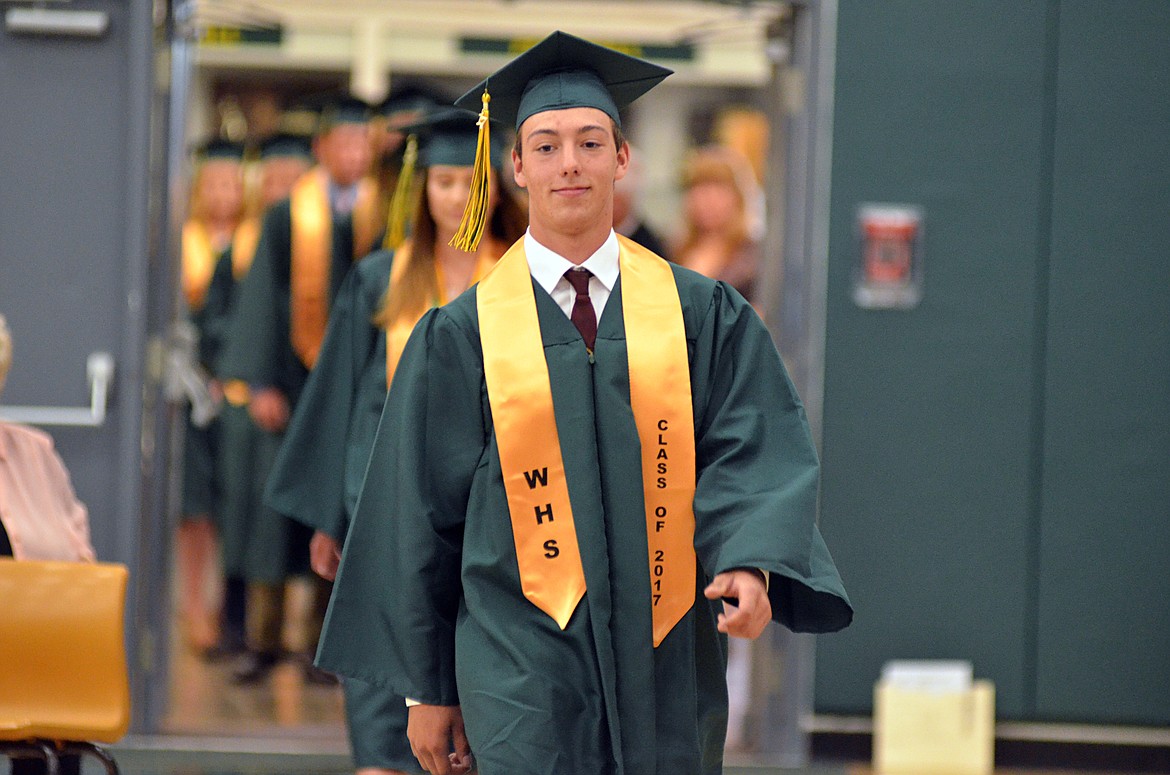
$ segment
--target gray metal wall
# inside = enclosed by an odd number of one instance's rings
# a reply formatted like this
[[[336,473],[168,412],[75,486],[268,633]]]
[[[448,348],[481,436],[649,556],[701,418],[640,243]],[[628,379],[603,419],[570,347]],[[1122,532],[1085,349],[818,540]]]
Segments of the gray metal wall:
[[[89,508],[92,537],[99,559],[127,563],[132,571],[128,627],[136,726],[141,727],[153,704],[147,694],[156,632],[165,612],[165,596],[146,570],[161,552],[166,523],[157,485],[152,485],[160,427],[151,413],[156,392],[146,375],[148,343],[154,331],[164,329],[171,292],[167,264],[157,248],[163,238],[161,190],[149,193],[162,182],[157,142],[165,122],[150,121],[156,81],[151,0],[80,0],[50,5],[58,11],[99,11],[108,15],[108,30],[97,38],[19,34],[0,24],[0,309],[7,317],[14,336],[14,363],[2,401],[5,406],[79,407],[90,404],[85,363],[92,352],[110,352],[116,367],[106,419],[99,427],[46,426],[70,470],[76,491]],[[7,11],[25,6],[4,4]]]

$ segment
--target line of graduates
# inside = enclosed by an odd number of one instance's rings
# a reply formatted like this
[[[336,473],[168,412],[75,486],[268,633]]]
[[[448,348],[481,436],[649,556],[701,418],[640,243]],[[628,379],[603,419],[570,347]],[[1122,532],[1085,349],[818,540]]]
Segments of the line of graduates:
[[[404,134],[386,129],[386,121],[417,117],[433,100],[422,90],[410,89],[394,94],[377,114],[355,99],[331,97],[312,106],[317,130],[310,136],[281,132],[252,148],[215,138],[196,151],[189,216],[183,230],[181,273],[186,308],[199,336],[198,359],[219,409],[213,421],[188,422],[185,437],[181,515],[177,541],[182,631],[189,646],[205,658],[234,658],[233,681],[250,684],[263,678],[284,655],[285,583],[307,573],[310,530],[263,505],[263,489],[288,421],[321,342],[332,299],[351,265],[372,251],[385,229],[387,203],[401,162]],[[334,683],[332,677],[312,667],[310,658],[328,597],[328,585],[319,580],[314,587],[314,610],[305,623],[304,666],[309,680]],[[223,582],[222,606],[209,602],[210,571],[218,554]]]
[[[414,174],[403,169],[384,236],[360,123],[338,108],[316,140],[317,164],[264,214],[250,268],[237,280],[230,270],[234,250],[224,254],[233,295],[216,372],[228,404],[245,407],[254,445],[241,575],[247,588],[249,650],[235,675],[244,682],[264,675],[278,657],[283,582],[310,565],[323,580],[317,600],[330,606],[318,662],[343,676],[347,718],[358,773],[553,773],[712,773],[721,771],[727,715],[726,636],[757,638],[770,618],[798,631],[832,631],[847,625],[853,612],[814,521],[818,467],[802,408],[763,324],[735,289],[673,265],[614,231],[613,185],[630,167],[618,111],[669,74],[668,69],[556,32],[458,101],[463,109],[433,110],[412,126],[403,159],[423,169],[420,194],[409,197]],[[528,216],[504,184],[487,107],[516,129],[510,174],[527,195]]]
[[[200,359],[214,379],[223,406],[212,429],[189,428],[184,501],[202,492],[201,514],[215,513],[226,590],[219,641],[206,652],[240,651],[233,675],[238,684],[261,680],[282,656],[284,583],[312,566],[316,596],[306,646],[315,650],[320,623],[394,368],[416,321],[431,307],[448,302],[479,280],[526,228],[526,216],[516,194],[492,177],[488,232],[477,251],[469,254],[448,245],[460,224],[468,198],[477,139],[474,114],[410,96],[395,103],[393,134],[406,138],[392,198],[367,175],[365,111],[358,101],[346,100],[332,106],[313,147],[319,164],[309,169],[307,146],[283,135],[261,146],[261,186],[267,195],[261,215],[240,221],[229,234],[201,298],[187,297],[201,334]],[[354,761],[362,774],[420,771],[406,739],[406,706],[402,697],[357,680],[346,679],[344,690]],[[240,165],[240,147],[218,141],[204,149],[197,177],[212,166]],[[283,198],[266,173],[289,173],[285,159],[301,160],[300,171],[286,176]],[[240,624],[246,595],[247,635],[231,648],[223,636]],[[206,263],[184,249],[184,278]],[[306,678],[327,683],[333,677],[305,662]],[[502,143],[495,144],[492,158],[503,159]],[[371,243],[371,225],[386,227]],[[200,229],[194,217],[187,230]]]

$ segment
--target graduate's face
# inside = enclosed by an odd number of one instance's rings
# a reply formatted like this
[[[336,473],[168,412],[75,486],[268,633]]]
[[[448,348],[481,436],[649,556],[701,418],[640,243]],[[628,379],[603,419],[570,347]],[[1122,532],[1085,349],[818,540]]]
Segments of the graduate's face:
[[[260,183],[262,203],[265,208],[289,196],[294,184],[309,168],[308,160],[291,156],[272,158],[264,161],[261,168],[261,179]]]
[[[742,217],[743,206],[737,191],[729,184],[717,181],[706,181],[695,184],[687,190],[684,196],[684,206],[687,216],[698,231],[704,233],[721,233],[734,226]]]
[[[471,191],[474,168],[470,166],[433,165],[427,170],[426,191],[428,208],[435,223],[438,239],[447,243],[459,228]],[[490,219],[496,199],[493,174],[487,217]]]
[[[522,154],[512,153],[516,184],[528,190],[530,223],[539,239],[541,230],[567,238],[602,228],[608,230],[612,224],[613,182],[625,175],[629,161],[628,145],[616,146],[611,119],[602,111],[594,108],[582,107],[538,113],[527,119],[520,128]]]
[[[340,124],[330,129],[319,141],[318,150],[321,162],[335,183],[342,186],[349,186],[359,181],[368,171],[372,158],[367,126],[363,124]]]
[[[200,170],[196,195],[205,216],[217,220],[237,217],[243,205],[243,185],[242,168],[238,162],[225,160],[212,160],[204,163]]]

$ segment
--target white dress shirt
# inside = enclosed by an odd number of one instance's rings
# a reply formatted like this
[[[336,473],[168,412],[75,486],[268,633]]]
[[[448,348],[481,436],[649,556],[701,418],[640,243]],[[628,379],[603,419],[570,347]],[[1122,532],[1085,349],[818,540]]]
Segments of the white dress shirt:
[[[528,231],[524,236],[524,247],[531,274],[536,281],[553,299],[570,319],[577,292],[564,276],[565,272],[578,267],[589,270],[592,274],[589,283],[589,294],[598,322],[619,276],[619,247],[616,234],[611,230],[608,237],[598,250],[578,266],[541,244]]]

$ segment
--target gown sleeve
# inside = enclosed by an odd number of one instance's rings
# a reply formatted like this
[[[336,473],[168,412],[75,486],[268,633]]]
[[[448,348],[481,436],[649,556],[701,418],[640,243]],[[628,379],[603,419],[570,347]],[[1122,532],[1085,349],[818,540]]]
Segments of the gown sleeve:
[[[468,327],[455,324],[444,309],[428,312],[415,327],[396,370],[380,422],[362,493],[352,522],[326,620],[317,662],[327,670],[385,687],[426,704],[458,705],[455,675],[455,626],[462,599],[461,562],[464,520],[473,476],[487,446],[481,389],[483,367]]]
[[[696,551],[705,571],[712,575],[735,568],[760,568],[770,573],[769,595],[774,619],[796,632],[833,632],[850,624],[853,612],[837,570],[816,525],[819,464],[803,408],[766,327],[742,296],[725,284],[719,283],[695,345],[691,380],[696,401]]]
[[[344,541],[346,521],[344,506],[345,467],[351,415],[358,386],[358,378],[368,356],[374,332],[367,314],[363,314],[362,291],[357,267],[348,273],[332,305],[324,339],[317,359],[297,402],[264,492],[264,503],[278,512],[316,530],[325,532],[340,542]]]
[[[276,386],[280,384],[281,355],[289,340],[288,299],[288,245],[290,224],[288,202],[275,204],[266,212],[251,268],[239,284],[220,364],[220,375],[226,379],[239,379],[256,386]]]
[[[218,373],[218,364],[226,338],[230,316],[234,279],[232,275],[232,250],[230,246],[217,261],[209,287],[203,311],[203,316],[200,334],[200,359],[214,373]]]

